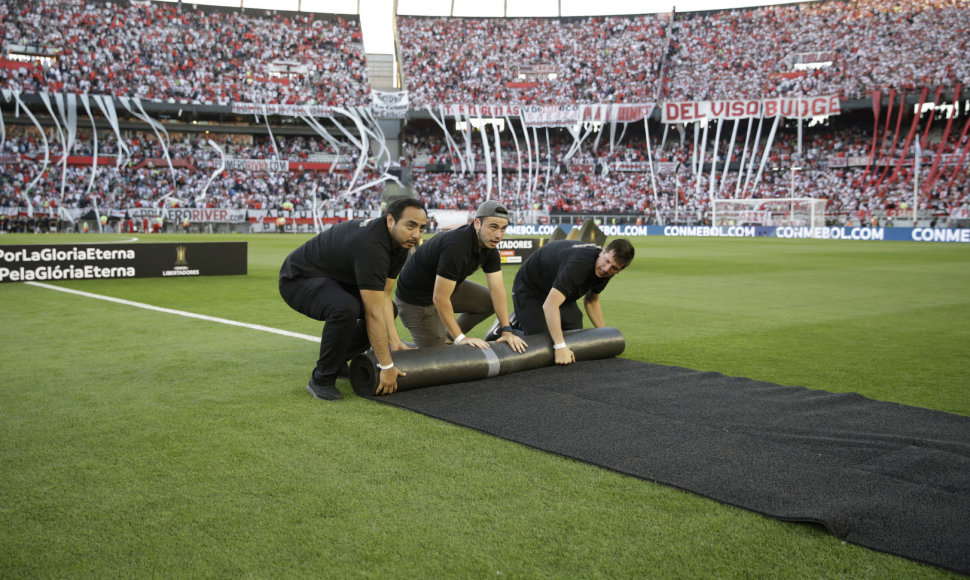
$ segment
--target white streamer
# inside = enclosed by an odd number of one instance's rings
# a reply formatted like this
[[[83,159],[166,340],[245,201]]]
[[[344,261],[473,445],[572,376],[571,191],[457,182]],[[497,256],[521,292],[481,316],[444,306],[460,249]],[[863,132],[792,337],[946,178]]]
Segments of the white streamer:
[[[262,107],[263,111],[263,116],[273,149],[275,159],[279,160],[280,158],[279,150],[278,150],[276,142],[269,123],[267,111],[267,107],[264,103]],[[222,150],[217,148],[221,154],[223,154]],[[206,188],[209,186],[207,184]],[[208,142],[211,143],[211,140]]]
[[[335,107],[333,112],[338,112],[350,117],[357,127],[362,139],[359,140],[351,134],[332,116],[329,118],[346,137],[359,148],[360,152],[357,165],[347,190],[341,197],[346,197],[359,190],[354,190],[353,188],[363,170],[366,163],[368,149],[365,143],[363,143],[364,133],[361,127],[362,124],[358,118],[345,109],[337,107]]]
[[[425,108],[429,114],[430,118],[436,122],[443,131],[448,149],[449,157],[453,155],[458,158],[461,168],[461,175],[465,174],[467,170],[465,158],[457,144],[451,136],[447,128],[445,114],[443,105],[439,105],[439,110],[440,118],[436,116],[429,105],[426,105]]]
[[[526,155],[528,164],[527,169],[526,183],[527,201],[529,205],[528,210],[532,210],[531,202],[533,178],[532,175],[533,169],[531,140],[529,136],[529,127],[526,125],[524,120],[520,116],[524,138],[526,145]]]
[[[760,182],[763,172],[769,157],[770,149],[773,143],[777,128],[780,122],[781,116],[780,111],[776,116],[768,137],[765,143],[765,148],[756,178],[752,187],[756,187]]]
[[[536,168],[532,189],[533,193],[537,189],[541,168],[540,145],[538,134],[538,128],[533,126],[533,143],[535,144],[536,160]]]
[[[3,118],[2,108],[0,108],[0,150],[2,150],[5,144],[6,139],[5,132],[5,124]],[[10,101],[10,96],[9,98],[10,93],[9,89],[3,89],[2,92],[5,101]]]
[[[93,159],[91,176],[88,187],[85,195],[89,195],[93,188],[98,165],[99,154],[97,130],[95,120],[91,111],[88,96],[87,94],[81,94],[80,99],[91,122],[93,147]]]
[[[67,95],[67,101],[65,105],[64,94],[59,93],[55,95],[56,102],[60,116],[65,125],[67,137],[62,159],[61,199],[63,200],[66,186],[66,177],[68,157],[74,146],[77,132],[77,106],[76,95],[72,93]]]
[[[62,147],[60,160],[61,170],[61,196],[62,200],[66,181],[67,162],[68,148],[68,144],[64,132],[61,127],[62,119],[59,114],[55,113],[51,105],[50,96],[47,92],[42,92],[39,96],[46,107],[50,118],[57,132],[58,140]]]
[[[516,199],[518,199],[521,195],[522,169],[522,161],[520,148],[514,127],[511,122],[511,121],[507,114],[504,118],[507,126],[509,129],[512,136],[516,152],[517,168],[517,176]]]
[[[719,146],[722,123],[719,119],[717,122],[717,128],[713,145],[711,161],[711,165],[709,189],[708,195],[709,199],[713,199],[716,179],[715,176],[717,157],[717,153]]]
[[[473,131],[470,114],[465,114],[465,121],[466,131],[463,132],[463,136],[465,145],[465,153],[470,173],[474,175],[476,167],[476,162],[472,147],[472,131]]]
[[[649,116],[645,116],[643,121],[644,123],[646,146],[647,144],[648,162],[651,176],[651,180],[654,203],[654,208],[658,225],[663,225],[663,221],[661,216],[657,191],[656,178],[654,168],[648,123]]]
[[[547,163],[545,185],[545,191],[548,196],[549,186],[552,168],[552,151],[550,143],[549,130],[547,126],[545,129],[545,137],[547,149]]]
[[[703,154],[704,144],[699,141],[699,126],[698,122],[693,122],[694,136],[694,144],[692,152],[692,172],[694,179],[694,193],[696,197],[699,197],[701,180],[701,169],[700,160]],[[702,149],[700,153],[698,153],[698,148]]]
[[[481,136],[483,143],[485,160],[486,174],[486,200],[491,199],[492,181],[492,171],[491,156],[489,148],[487,134],[484,123],[481,117],[477,117]]]
[[[335,154],[339,157],[343,146],[335,139],[326,130],[316,119],[309,114],[310,106],[308,105],[303,108],[307,111],[307,114],[298,116],[301,119],[309,125],[334,149]]]
[[[704,124],[701,141],[701,150],[698,165],[696,188],[697,193],[699,194],[704,171],[703,173],[703,165],[706,155],[708,131],[710,126],[710,120],[707,120]]]
[[[34,115],[30,111],[21,100],[19,90],[14,90],[12,93],[16,102],[19,111],[21,107],[31,120],[40,133],[44,144],[44,157],[43,166],[31,182],[25,188],[22,192],[22,196],[27,204],[28,217],[33,217],[33,205],[28,194],[40,180],[49,165],[50,154],[48,140],[46,134]]]
[[[741,189],[741,182],[744,175],[744,167],[747,160],[748,152],[748,147],[750,140],[751,131],[754,119],[749,117],[748,121],[744,147],[743,146],[742,157],[739,165],[738,176],[734,196],[735,200],[739,197]]]
[[[152,129],[156,136],[162,148],[164,157],[169,167],[172,180],[172,190],[167,194],[158,200],[159,207],[163,207],[166,200],[176,193],[177,184],[177,180],[172,162],[168,151],[169,139],[168,133],[164,126],[159,122],[151,118],[144,109],[139,98],[120,97],[119,100],[122,104],[132,115],[148,124]],[[131,107],[130,100],[133,100],[138,110],[137,112]]]
[[[498,182],[498,190],[497,199],[502,200],[503,198],[502,194],[503,190],[503,163],[499,132],[497,123],[492,123],[493,137],[495,139]]]
[[[200,200],[204,199],[208,189],[213,181],[222,173],[223,173],[226,167],[226,158],[224,150],[215,142],[211,139],[207,140],[208,145],[217,151],[220,155],[220,166],[210,176],[202,190],[199,196]]]
[[[121,134],[116,110],[114,106],[113,100],[97,95],[93,95],[94,100],[111,126],[116,136],[119,150],[116,160],[116,167],[120,167],[126,158],[130,158],[131,154]]]
[[[718,187],[718,192],[723,191],[724,183],[727,175],[735,144],[738,125],[740,121],[739,119],[735,119],[733,123],[732,132],[728,150],[723,167],[720,181]]]
[[[746,174],[745,181],[742,191],[742,195],[745,196],[750,184],[756,156],[759,148],[760,140],[763,124],[763,116],[759,120],[757,131],[755,135],[755,140],[751,152],[751,156],[748,169]]]

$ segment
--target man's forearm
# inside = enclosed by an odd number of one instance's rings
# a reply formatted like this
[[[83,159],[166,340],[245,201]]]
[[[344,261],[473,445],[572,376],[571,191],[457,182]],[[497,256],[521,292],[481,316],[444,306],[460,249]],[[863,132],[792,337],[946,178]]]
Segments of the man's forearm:
[[[605,322],[599,300],[587,300],[589,299],[583,301],[587,315],[594,327],[599,328],[605,327]]]
[[[365,320],[367,332],[370,344],[379,363],[385,366],[393,363],[390,352],[389,346],[388,335],[383,313],[383,310],[375,312],[367,312],[365,316]]]

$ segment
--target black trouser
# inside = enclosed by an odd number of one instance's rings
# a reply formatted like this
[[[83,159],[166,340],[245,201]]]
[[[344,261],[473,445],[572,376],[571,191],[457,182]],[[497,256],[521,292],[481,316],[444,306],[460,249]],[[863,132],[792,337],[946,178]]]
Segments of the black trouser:
[[[537,298],[523,293],[513,288],[512,297],[516,323],[526,335],[535,334],[548,334],[549,332],[542,306],[546,298]],[[583,329],[583,315],[575,301],[566,301],[560,307],[561,328],[563,331]]]
[[[293,309],[311,318],[325,322],[322,332],[319,357],[313,372],[314,381],[336,376],[338,369],[354,356],[370,347],[365,321],[363,317],[364,309],[359,289],[345,286],[331,278],[315,278],[299,278],[288,280],[280,280],[279,289],[283,299]]]

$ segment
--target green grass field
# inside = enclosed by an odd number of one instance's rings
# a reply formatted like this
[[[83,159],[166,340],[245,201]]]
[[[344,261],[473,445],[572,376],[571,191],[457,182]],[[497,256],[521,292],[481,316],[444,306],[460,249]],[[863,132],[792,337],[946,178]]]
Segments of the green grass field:
[[[842,542],[814,525],[781,522],[354,396],[347,381],[337,382],[346,399],[336,404],[314,400],[304,389],[318,346],[310,341],[161,313],[17,283],[0,285],[0,578],[180,577],[463,578],[833,577],[904,578],[948,576],[944,571]],[[970,249],[967,245],[763,239],[658,238],[635,239],[638,257],[631,267],[612,281],[602,298],[607,323],[622,329],[628,343],[624,357],[825,390],[857,392],[876,399],[970,415]],[[278,265],[307,236],[160,236],[146,241],[248,240],[248,276],[58,282],[58,286],[317,336],[320,325],[290,310],[277,295]],[[117,241],[123,236],[5,236],[0,244]]]

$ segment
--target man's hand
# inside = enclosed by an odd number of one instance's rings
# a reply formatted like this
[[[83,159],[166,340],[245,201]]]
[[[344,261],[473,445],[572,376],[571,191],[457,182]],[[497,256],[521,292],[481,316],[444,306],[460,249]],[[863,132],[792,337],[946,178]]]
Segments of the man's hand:
[[[513,351],[520,353],[524,353],[528,345],[521,337],[513,333],[503,333],[503,335],[494,342],[504,342],[508,344]]]
[[[382,395],[387,395],[396,392],[398,387],[397,382],[397,378],[400,376],[406,376],[406,372],[400,371],[395,365],[389,369],[381,370],[380,373],[380,381],[375,394]]]
[[[485,341],[481,339],[466,336],[459,342],[455,342],[456,345],[469,346],[473,346],[482,349],[488,349],[490,348],[489,344]]]
[[[558,349],[554,349],[555,363],[558,365],[567,365],[576,362],[575,355],[572,350],[567,347]]]
[[[395,351],[412,350],[416,347],[412,347],[400,340],[395,341],[389,341],[389,347],[391,351]]]

